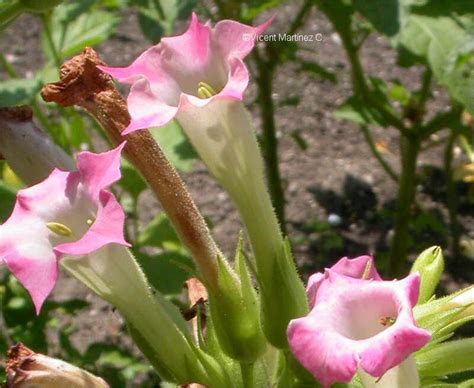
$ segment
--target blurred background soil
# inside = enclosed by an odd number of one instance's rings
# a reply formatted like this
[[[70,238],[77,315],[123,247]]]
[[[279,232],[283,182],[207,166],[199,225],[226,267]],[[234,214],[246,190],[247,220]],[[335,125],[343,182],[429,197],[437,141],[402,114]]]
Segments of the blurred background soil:
[[[276,104],[276,122],[279,141],[280,165],[286,188],[288,231],[294,243],[294,252],[304,274],[331,264],[342,256],[354,256],[377,253],[386,249],[390,233],[390,223],[382,217],[383,211],[393,209],[393,202],[396,197],[396,185],[383,170],[372,155],[360,129],[354,124],[335,119],[332,112],[351,94],[350,70],[338,37],[321,14],[314,10],[300,33],[307,34],[322,33],[323,41],[306,44],[303,56],[315,61],[336,75],[337,84],[302,71],[291,61],[281,66],[274,81],[274,100]],[[232,256],[242,226],[237,213],[228,196],[209,175],[204,165],[198,161],[193,172],[183,176],[194,199],[204,215],[210,218],[214,226],[212,232],[222,249],[228,256]],[[73,320],[78,330],[73,337],[74,343],[83,350],[91,341],[106,340],[112,343],[124,341],[121,332],[123,324],[118,314],[73,279],[62,276],[53,296],[59,300],[74,297],[84,298],[93,304]],[[0,39],[0,47],[14,62],[21,75],[31,77],[44,61],[39,41],[40,25],[37,19],[23,14]],[[413,89],[419,86],[421,75],[418,68],[404,69],[395,65],[395,53],[386,39],[375,35],[366,43],[362,56],[363,64],[370,74],[391,81],[398,79]],[[138,26],[136,14],[131,12],[125,15],[114,37],[95,49],[109,65],[125,66],[149,46]],[[447,221],[447,211],[442,199],[436,198],[436,174],[429,174],[425,185],[420,185],[416,200],[424,210],[430,210],[442,223]],[[392,129],[374,128],[374,136],[386,159],[399,170],[398,133]],[[269,29],[270,33],[285,32],[288,21],[298,7],[298,1],[278,8],[276,20]],[[154,216],[160,207],[148,190],[141,198],[140,217],[144,227]],[[443,150],[435,147],[421,155],[419,169],[429,166],[441,168]],[[255,85],[251,81],[246,101],[255,119],[257,131],[260,125],[259,113],[254,102],[256,95]],[[474,222],[472,209],[464,208],[461,219],[465,232],[474,237]],[[467,271],[464,279],[446,275],[444,286],[448,289],[455,289],[464,284],[471,274]],[[428,231],[424,243],[426,247],[436,244],[446,245],[445,237]],[[431,114],[444,109],[442,92],[438,90],[437,103],[429,106]],[[330,214],[336,221],[328,232],[318,233],[317,224],[327,224]],[[294,139],[296,133],[305,143],[304,151]],[[438,171],[434,167],[428,167],[428,171]],[[187,27],[183,24],[177,34]]]

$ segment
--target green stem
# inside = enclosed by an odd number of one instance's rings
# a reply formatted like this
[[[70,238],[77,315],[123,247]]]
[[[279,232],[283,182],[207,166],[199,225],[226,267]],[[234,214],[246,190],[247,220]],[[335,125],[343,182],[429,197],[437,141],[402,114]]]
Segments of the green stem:
[[[447,180],[446,182],[447,188],[447,203],[449,215],[451,235],[451,241],[452,261],[454,265],[459,262],[460,248],[460,243],[461,230],[458,218],[458,201],[456,189],[456,184],[453,178],[453,170],[452,166],[453,158],[453,148],[458,134],[452,129],[447,145],[446,143],[444,158],[444,167]]]
[[[259,90],[259,95],[258,102],[260,107],[261,113],[263,132],[262,148],[266,170],[269,190],[281,229],[285,234],[285,198],[281,176],[279,167],[278,152],[278,140],[276,136],[276,129],[274,115],[274,105],[272,97],[272,85],[273,71],[274,67],[262,59],[256,49],[254,56],[258,71],[257,79],[257,83]]]
[[[387,174],[396,182],[398,182],[398,176],[397,174],[383,157],[377,148],[369,128],[365,125],[361,125],[360,127],[365,138],[373,154]]]
[[[305,0],[292,23],[291,24],[287,34],[292,35],[297,32],[297,31],[304,23],[308,15],[310,10],[313,6],[314,5],[313,0]]]
[[[396,128],[402,133],[409,135],[407,128],[401,119],[385,105],[378,100],[371,92],[370,88],[367,82],[364,70],[358,56],[358,51],[360,47],[354,43],[353,32],[351,28],[351,13],[347,8],[344,12],[344,5],[336,1],[327,2],[329,1],[318,0],[317,3],[321,11],[326,15],[341,38],[342,43],[351,66],[351,74],[355,95],[359,94],[365,101],[369,105],[376,109],[388,124]]]
[[[432,82],[433,77],[433,73],[431,69],[427,67],[423,75],[422,84],[421,88],[419,92],[419,107],[423,110],[430,94],[430,90]]]
[[[401,173],[399,181],[399,188],[397,202],[397,212],[395,218],[395,226],[389,261],[389,274],[394,277],[400,277],[404,272],[408,247],[409,231],[409,227],[411,216],[410,214],[415,195],[416,183],[416,168],[417,160],[420,148],[420,141],[417,137],[401,135],[400,141],[401,161]]]
[[[243,388],[254,388],[254,365],[253,363],[249,363],[241,362],[240,364],[242,379],[243,384]]]
[[[62,62],[61,57],[54,43],[54,42],[51,31],[50,24],[50,16],[46,14],[42,14],[41,18],[47,42],[52,54],[55,65],[59,71]]]
[[[3,52],[0,52],[0,63],[3,67],[7,73],[10,78],[19,78],[18,74],[14,68],[8,61],[5,56]]]

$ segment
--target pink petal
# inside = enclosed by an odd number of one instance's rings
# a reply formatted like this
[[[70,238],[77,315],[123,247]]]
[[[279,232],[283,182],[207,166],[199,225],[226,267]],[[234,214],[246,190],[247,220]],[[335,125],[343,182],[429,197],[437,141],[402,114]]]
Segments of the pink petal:
[[[122,134],[125,135],[139,129],[158,127],[165,125],[174,118],[178,110],[178,106],[173,106],[162,102],[161,98],[151,90],[149,82],[145,79],[141,79],[134,84],[131,89],[127,101],[129,111],[132,119],[128,127],[124,130]]]
[[[248,55],[255,45],[256,37],[263,33],[273,21],[274,17],[273,17],[256,27],[250,26],[231,20],[225,20],[218,22],[213,30],[213,39],[217,44],[225,57],[235,56],[241,59]]]
[[[243,61],[239,58],[230,58],[228,62],[230,67],[228,81],[223,90],[216,96],[213,98],[220,97],[225,97],[232,98],[238,100],[242,100],[249,81],[249,76],[248,71]]]
[[[53,289],[56,283],[58,275],[58,268],[56,256],[50,248],[47,238],[43,238],[35,233],[37,228],[19,230],[13,230],[10,232],[17,232],[16,238],[8,233],[5,229],[9,227],[4,224],[0,228],[0,256],[14,275],[23,285],[31,295],[35,308],[38,315],[45,300]],[[17,249],[17,243],[22,243],[21,250]]]
[[[197,15],[193,11],[191,23],[187,31],[183,34],[179,36],[169,37],[162,38],[161,43],[167,56],[167,61],[171,59],[176,68],[187,69],[184,71],[192,73],[196,71],[200,72],[210,59],[211,51],[211,28],[208,26],[199,22]]]
[[[361,256],[353,259],[350,259],[346,257],[342,258],[335,264],[331,268],[331,270],[342,275],[361,279],[364,273],[368,267],[367,279],[382,280],[376,269],[373,257],[369,256]],[[315,273],[308,279],[307,292],[310,305],[310,309],[314,304],[319,286],[324,279],[324,275],[321,273]]]
[[[162,50],[161,45],[156,45],[143,52],[132,64],[127,67],[119,67],[97,66],[99,69],[117,79],[121,82],[127,84],[132,84],[136,81],[142,78],[147,78],[150,82],[154,82],[158,83],[163,81],[166,75],[156,69],[160,66],[159,58]]]
[[[57,281],[59,272],[57,259],[53,252],[47,257],[35,258],[25,257],[14,252],[13,246],[9,253],[5,255],[4,259],[9,269],[22,284],[30,294],[35,306],[36,314],[39,315],[42,305],[53,289]]]
[[[288,338],[291,349],[301,364],[325,387],[330,387],[333,382],[347,382],[351,381],[357,370],[359,361],[355,350],[356,346],[333,332],[320,330],[318,326],[317,317],[308,316],[291,321],[288,328]]]
[[[54,251],[60,254],[64,255],[83,256],[95,251],[108,244],[114,243],[126,246],[131,246],[125,241],[123,232],[124,228],[125,216],[123,210],[113,194],[107,191],[101,191],[99,196],[100,204],[98,211],[97,218],[89,229],[80,240],[74,242],[61,244],[55,247]]]
[[[99,154],[88,152],[82,152],[77,155],[77,167],[80,174],[81,181],[88,191],[93,201],[96,202],[99,198],[99,193],[105,188],[120,179],[121,175],[120,169],[121,157],[121,152],[127,142],[124,142],[113,150]]]

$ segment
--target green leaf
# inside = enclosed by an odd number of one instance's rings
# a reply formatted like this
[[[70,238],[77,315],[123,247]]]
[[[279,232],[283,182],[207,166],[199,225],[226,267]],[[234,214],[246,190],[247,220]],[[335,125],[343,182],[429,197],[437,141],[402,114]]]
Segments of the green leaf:
[[[404,86],[399,83],[395,83],[389,90],[389,96],[394,100],[400,102],[403,106],[407,106],[410,101],[411,97],[410,93]]]
[[[191,144],[185,135],[179,124],[173,120],[170,123],[163,127],[157,128],[153,128],[150,130],[153,136],[163,150],[165,154],[174,166],[179,170],[183,172],[188,172],[192,171],[197,156]]]
[[[282,0],[247,0],[249,1],[242,2],[241,15],[240,15],[242,20],[248,23],[252,22],[255,18],[263,12],[271,8],[278,7],[282,2]]]
[[[179,252],[167,252],[156,255],[150,255],[142,253],[137,253],[137,259],[151,285],[164,294],[176,294],[180,293],[186,280],[191,275],[184,268],[193,268],[193,263],[189,256]]]
[[[296,58],[296,61],[299,65],[299,71],[303,71],[308,73],[319,78],[327,80],[333,83],[337,83],[337,79],[335,73],[327,69],[321,65],[315,62],[306,60],[300,58]]]
[[[9,79],[11,80],[1,81],[0,84],[0,107],[15,106],[25,104],[29,104],[30,102],[40,90],[41,85],[38,79]]]
[[[174,33],[175,25],[178,20],[188,19],[192,9],[197,5],[197,0],[133,0],[132,4],[136,5],[138,9],[138,18],[139,24],[145,37],[154,43],[158,43],[163,35],[171,35]]]
[[[111,36],[120,19],[110,12],[92,8],[94,1],[81,1],[81,2],[65,4],[59,6],[54,10],[49,23],[50,28],[54,45],[61,59],[65,59],[82,51],[84,47],[97,45],[101,43]],[[53,61],[54,57],[47,40],[46,34],[43,32],[42,38],[43,48],[51,61]]]
[[[352,121],[358,124],[363,125],[375,124],[383,127],[387,127],[387,123],[381,115],[374,109],[370,106],[366,104],[363,100],[355,96],[353,96],[348,99],[336,110],[334,114],[336,118]]]
[[[137,201],[140,194],[143,191],[147,188],[147,185],[142,177],[131,164],[127,160],[123,160],[121,169],[122,177],[119,183],[122,188],[130,194],[135,202]]]
[[[152,220],[138,236],[138,242],[140,246],[151,246],[173,250],[179,250],[181,247],[181,243],[174,229],[165,213],[160,213]]]
[[[394,41],[400,53],[401,62],[412,64],[418,62],[428,65],[432,70],[439,83],[447,87],[452,97],[464,104],[470,111],[474,113],[474,46],[473,42],[474,36],[473,30],[474,26],[474,2],[457,0],[459,1],[442,2],[432,0],[423,7],[412,7],[409,15],[405,19],[404,27]]]
[[[474,338],[467,338],[459,340],[446,342],[438,345],[416,356],[417,365],[421,375],[426,376],[441,376],[470,370],[474,370]]]
[[[395,0],[386,0],[382,1],[378,0],[355,0],[353,3],[355,9],[367,18],[376,30],[390,37],[395,35],[399,32],[403,15],[402,5],[403,1]]]

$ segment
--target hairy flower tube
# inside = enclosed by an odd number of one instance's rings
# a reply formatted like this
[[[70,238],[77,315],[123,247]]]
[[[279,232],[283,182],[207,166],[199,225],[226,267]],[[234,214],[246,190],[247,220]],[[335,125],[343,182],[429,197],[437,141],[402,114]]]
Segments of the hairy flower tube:
[[[44,301],[55,286],[58,276],[58,263],[65,255],[80,257],[94,252],[108,244],[128,245],[123,236],[124,214],[114,195],[104,189],[120,178],[120,155],[123,145],[114,150],[101,154],[95,154],[87,152],[80,153],[77,158],[77,171],[69,172],[56,169],[41,183],[23,190],[19,191],[13,212],[9,218],[0,228],[0,256],[12,272],[30,293],[38,314]]]
[[[318,282],[317,290],[312,289],[313,305],[311,312],[305,317],[293,320],[288,327],[288,336],[291,350],[302,365],[319,381],[326,387],[336,382],[350,382],[359,370],[363,381],[369,376],[380,378],[393,368],[399,366],[415,352],[423,347],[432,338],[429,332],[416,326],[412,311],[418,299],[420,280],[419,274],[415,273],[399,281],[381,281],[375,271],[370,277],[370,267],[361,265],[365,261],[370,264],[371,260],[360,258],[352,263],[344,259],[337,264],[334,269],[327,269]],[[415,386],[418,386],[417,370],[403,364],[403,370],[408,373],[415,373]],[[399,379],[413,382],[413,378]]]
[[[255,47],[255,37],[263,32],[271,20],[257,27],[248,26],[229,20],[221,21],[213,28],[198,21],[197,16],[193,15],[190,27],[183,35],[164,39],[157,45],[144,52],[127,68],[100,67],[123,83],[133,84],[127,101],[132,120],[125,133],[151,126],[162,126],[174,118],[179,122],[202,159],[219,182],[229,193],[236,204],[244,221],[256,259],[257,275],[261,292],[265,334],[273,345],[283,348],[287,347],[286,328],[290,319],[306,314],[307,306],[304,289],[296,270],[289,247],[284,241],[269,196],[264,177],[264,166],[251,119],[242,102],[244,92],[249,80],[249,73],[242,59]],[[276,298],[281,304],[273,303]]]

